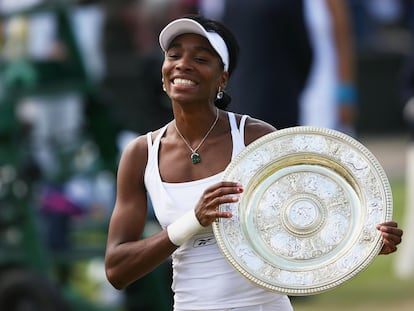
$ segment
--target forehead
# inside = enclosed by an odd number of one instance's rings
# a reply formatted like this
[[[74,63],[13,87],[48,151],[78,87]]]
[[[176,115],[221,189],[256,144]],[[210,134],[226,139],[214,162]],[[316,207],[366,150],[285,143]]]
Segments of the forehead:
[[[216,55],[217,54],[214,49],[209,42],[205,37],[197,34],[189,33],[187,34],[183,34],[179,35],[172,40],[168,48],[169,49],[173,48],[174,47],[192,47],[204,50],[207,50]]]

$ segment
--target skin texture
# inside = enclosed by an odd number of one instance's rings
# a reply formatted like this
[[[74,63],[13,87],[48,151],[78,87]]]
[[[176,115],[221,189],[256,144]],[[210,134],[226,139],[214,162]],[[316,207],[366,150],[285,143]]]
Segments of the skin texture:
[[[169,239],[166,230],[142,239],[147,213],[147,200],[144,182],[144,174],[147,161],[147,141],[145,136],[140,136],[131,142],[123,152],[119,166],[117,180],[117,196],[114,210],[110,222],[105,261],[107,278],[115,288],[121,289],[148,273],[168,258],[177,248]],[[213,102],[220,86],[223,90],[229,77],[228,73],[223,71],[221,60],[204,37],[193,34],[185,34],[175,38],[166,53],[162,69],[162,77],[166,92],[171,100],[176,125],[185,138],[193,148],[198,145],[209,129],[216,117],[216,109]],[[231,161],[231,134],[227,114],[219,109],[219,120],[199,150],[202,159],[201,163],[195,165],[191,163],[190,156],[191,152],[177,132],[173,123],[169,123],[166,131],[161,140],[159,154],[159,167],[162,181],[172,183],[186,182],[211,176],[223,171]],[[218,218],[230,218],[232,214],[225,212],[220,212],[216,209],[220,204],[234,202],[238,198],[230,195],[241,193],[244,186],[237,183],[221,181],[207,188],[202,195],[198,202],[194,202],[196,216],[202,226],[208,226]],[[260,137],[276,130],[273,126],[256,119],[247,118],[245,130],[246,145]],[[394,222],[379,227],[384,237],[383,254],[395,251],[396,246],[401,240],[401,231]],[[236,115],[237,122],[240,122],[241,115]],[[158,130],[153,133],[153,139],[158,135]]]

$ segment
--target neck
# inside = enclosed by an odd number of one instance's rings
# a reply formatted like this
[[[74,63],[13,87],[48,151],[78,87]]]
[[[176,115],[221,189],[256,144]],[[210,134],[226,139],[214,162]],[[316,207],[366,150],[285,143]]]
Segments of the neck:
[[[200,140],[200,137],[203,137],[212,125],[216,118],[219,118],[220,114],[220,110],[216,107],[212,107],[207,110],[201,110],[199,109],[195,111],[181,110],[177,112],[174,112],[175,120],[175,124],[178,129],[182,135],[186,138],[188,142],[195,142]]]
[[[177,133],[186,145],[191,152],[191,156],[190,157],[193,164],[197,164],[201,162],[201,157],[199,151],[199,150],[202,145],[214,128],[218,121],[219,115],[219,111],[217,107],[216,110],[216,114],[215,118],[213,122],[207,131],[196,146],[193,146],[191,142],[184,137],[184,136],[178,128],[175,122],[174,124],[175,128],[177,132]]]

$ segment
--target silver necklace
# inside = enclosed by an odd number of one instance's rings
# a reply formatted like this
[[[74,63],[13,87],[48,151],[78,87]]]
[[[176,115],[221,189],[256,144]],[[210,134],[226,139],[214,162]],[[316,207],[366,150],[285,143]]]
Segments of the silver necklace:
[[[216,116],[215,120],[212,125],[196,148],[193,149],[191,146],[181,133],[177,127],[175,121],[174,124],[175,128],[180,137],[191,151],[191,160],[193,164],[197,164],[201,162],[201,158],[199,153],[197,152],[208,136],[214,128],[218,120],[219,116],[219,111],[217,107],[216,110]]]

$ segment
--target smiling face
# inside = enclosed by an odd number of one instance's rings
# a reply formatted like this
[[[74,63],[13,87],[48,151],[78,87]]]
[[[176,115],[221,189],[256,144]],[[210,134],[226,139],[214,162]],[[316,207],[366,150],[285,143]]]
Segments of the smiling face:
[[[217,91],[219,87],[224,88],[229,74],[223,70],[223,64],[219,56],[211,46],[206,38],[202,36],[194,34],[184,34],[175,38],[171,43],[166,53],[162,69],[162,75],[167,94],[173,101],[192,102],[214,102]]]

